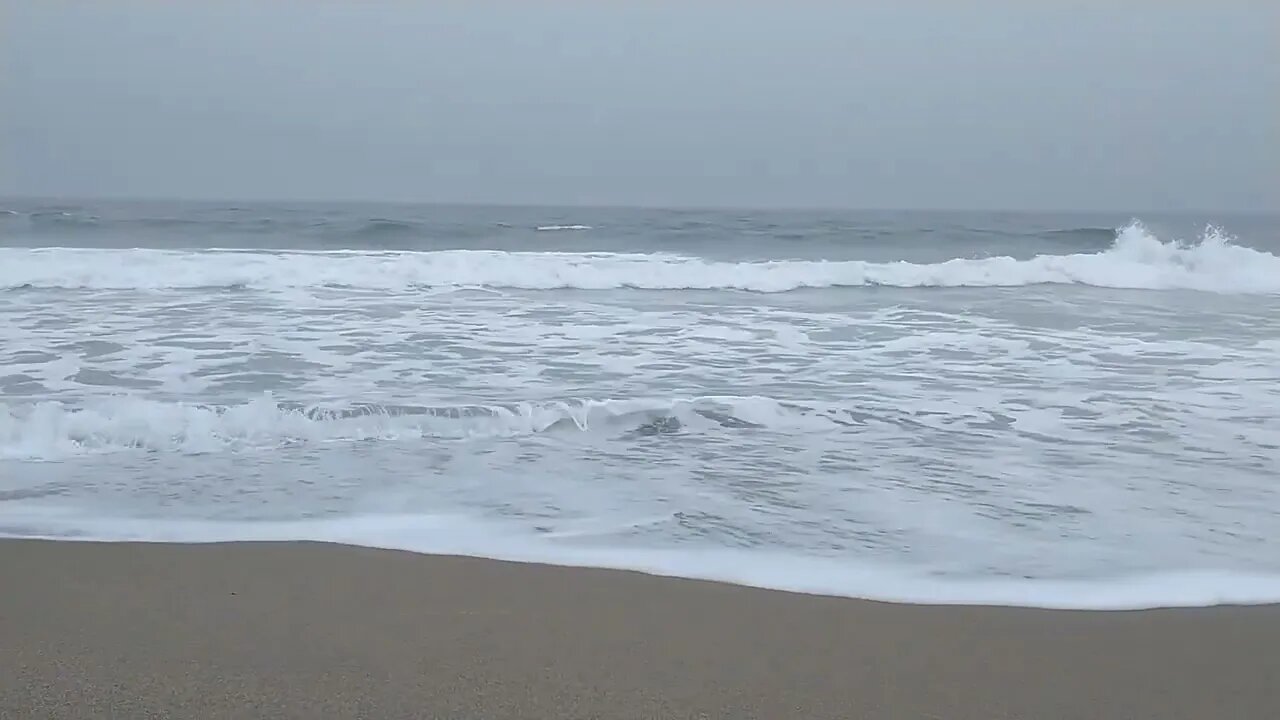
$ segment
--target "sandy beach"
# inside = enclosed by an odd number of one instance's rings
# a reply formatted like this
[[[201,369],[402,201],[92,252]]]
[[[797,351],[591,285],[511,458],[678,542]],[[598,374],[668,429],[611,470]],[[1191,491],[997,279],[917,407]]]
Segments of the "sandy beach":
[[[1280,715],[1280,608],[1273,606],[1127,612],[1072,612],[1001,608],[906,606],[794,594],[613,571],[551,567],[308,543],[189,545],[76,543],[0,540],[0,717],[7,718],[771,718],[1265,718]]]

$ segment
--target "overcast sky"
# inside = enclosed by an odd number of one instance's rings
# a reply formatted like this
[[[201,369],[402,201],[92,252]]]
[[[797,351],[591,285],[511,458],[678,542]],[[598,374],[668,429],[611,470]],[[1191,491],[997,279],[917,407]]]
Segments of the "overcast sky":
[[[0,0],[0,194],[235,199],[347,199],[573,204],[1141,210],[1280,210],[1280,2],[1262,0],[1089,2],[990,0],[780,2],[569,0],[385,2]]]

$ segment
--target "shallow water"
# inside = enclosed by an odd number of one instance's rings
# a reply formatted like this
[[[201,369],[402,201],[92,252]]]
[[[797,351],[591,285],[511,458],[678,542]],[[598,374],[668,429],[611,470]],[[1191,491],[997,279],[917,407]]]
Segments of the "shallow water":
[[[1110,607],[1280,600],[1280,300],[1279,221],[1254,218],[1129,218],[974,214],[786,213],[346,206],[58,205],[5,201],[0,222],[0,532],[12,536],[171,540],[302,538],[574,564],[605,565],[883,599]]]

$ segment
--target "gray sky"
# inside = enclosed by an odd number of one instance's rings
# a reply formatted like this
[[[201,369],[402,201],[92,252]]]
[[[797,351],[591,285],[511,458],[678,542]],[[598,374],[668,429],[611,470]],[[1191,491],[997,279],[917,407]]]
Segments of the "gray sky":
[[[1265,0],[1088,2],[991,0],[878,2],[574,1],[293,2],[0,0],[0,194],[255,199],[346,199],[574,204],[1142,210],[1280,210],[1280,3]]]

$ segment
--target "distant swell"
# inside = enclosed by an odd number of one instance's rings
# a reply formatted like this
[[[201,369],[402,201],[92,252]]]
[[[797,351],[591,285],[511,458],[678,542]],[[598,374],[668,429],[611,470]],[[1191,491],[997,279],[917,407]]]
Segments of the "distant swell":
[[[366,238],[377,239],[392,236],[416,235],[427,231],[422,225],[417,223],[377,218],[368,221],[362,226],[356,229],[352,234],[355,238]]]
[[[29,214],[27,218],[33,229],[39,230],[44,229],[63,231],[83,231],[98,230],[103,227],[98,217],[74,212],[54,209],[34,212]]]
[[[958,258],[938,263],[791,260],[727,262],[669,254],[530,252],[454,250],[427,252],[384,251],[280,252],[215,250],[193,251],[54,248],[0,250],[0,288],[132,289],[239,288],[270,290],[316,287],[338,287],[398,291],[418,288],[615,289],[677,290],[681,289],[734,290],[773,293],[808,288],[885,286],[904,287],[1007,287],[1043,284],[1067,284],[1136,289],[1183,289],[1225,293],[1280,294],[1280,256],[1233,244],[1221,231],[1210,229],[1192,245],[1161,241],[1136,222],[1120,230],[1112,246],[1101,252],[1037,256],[1023,261],[1008,256],[977,259]]]
[[[1086,245],[1106,245],[1116,241],[1118,234],[1116,229],[1100,227],[1083,227],[1054,230],[1048,231],[1042,234],[1045,238],[1056,241],[1076,243]]]

